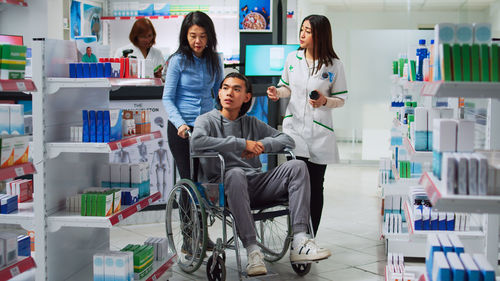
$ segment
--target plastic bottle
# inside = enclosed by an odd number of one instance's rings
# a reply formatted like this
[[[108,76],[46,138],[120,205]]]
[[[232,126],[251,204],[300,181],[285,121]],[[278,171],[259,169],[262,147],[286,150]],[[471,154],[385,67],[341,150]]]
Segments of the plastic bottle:
[[[430,43],[429,56],[429,81],[433,81],[434,79],[433,75],[434,67],[434,40],[432,39]]]
[[[420,39],[419,42],[419,48],[418,48],[416,53],[417,57],[417,66],[416,81],[423,81],[424,79],[423,71],[424,59],[428,57],[427,56],[428,51],[425,45],[426,41],[424,39]]]

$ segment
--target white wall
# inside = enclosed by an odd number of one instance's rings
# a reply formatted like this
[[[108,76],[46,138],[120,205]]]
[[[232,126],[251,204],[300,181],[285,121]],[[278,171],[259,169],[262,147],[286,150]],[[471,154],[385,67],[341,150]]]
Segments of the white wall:
[[[36,1],[28,1],[28,7],[24,7],[12,5],[5,5],[5,9],[0,12],[0,34],[19,35],[24,36],[24,43],[30,47],[32,38],[37,37],[46,37],[48,33],[48,17],[49,11],[48,4],[48,0],[38,0]]]
[[[500,38],[500,0],[490,6],[490,21],[492,25],[492,36],[495,38]]]

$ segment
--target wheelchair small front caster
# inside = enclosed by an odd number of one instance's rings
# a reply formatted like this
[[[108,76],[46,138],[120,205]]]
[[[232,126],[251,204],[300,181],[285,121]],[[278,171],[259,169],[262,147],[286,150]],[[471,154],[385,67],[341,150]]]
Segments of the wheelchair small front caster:
[[[222,257],[217,255],[212,255],[207,261],[206,269],[207,277],[209,281],[222,281],[226,280],[226,272],[225,263]]]
[[[291,263],[293,269],[296,273],[296,274],[300,276],[304,276],[308,274],[311,268],[312,264],[310,263]]]

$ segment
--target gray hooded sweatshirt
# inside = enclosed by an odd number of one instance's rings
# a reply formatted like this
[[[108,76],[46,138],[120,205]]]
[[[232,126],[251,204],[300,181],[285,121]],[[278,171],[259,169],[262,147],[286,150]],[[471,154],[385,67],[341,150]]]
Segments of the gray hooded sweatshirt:
[[[286,148],[294,149],[296,143],[290,136],[275,129],[254,117],[244,114],[233,121],[226,118],[221,114],[219,110],[215,109],[200,116],[195,121],[191,143],[192,147],[195,152],[209,151],[216,151],[223,155],[227,171],[233,168],[240,168],[244,170],[247,175],[260,173],[262,166],[258,156],[250,159],[243,159],[242,154],[246,147],[246,140],[260,141],[264,145],[265,153],[278,152]],[[220,167],[219,160],[214,158],[200,158],[201,168],[201,174],[199,179],[211,181],[219,180],[220,174]]]

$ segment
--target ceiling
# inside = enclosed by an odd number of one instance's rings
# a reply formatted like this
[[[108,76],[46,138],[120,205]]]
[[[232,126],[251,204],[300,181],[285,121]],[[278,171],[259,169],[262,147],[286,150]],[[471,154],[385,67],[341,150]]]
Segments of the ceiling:
[[[379,10],[405,10],[409,9],[418,11],[443,10],[483,10],[489,8],[491,3],[500,2],[500,0],[309,0],[310,2],[329,6],[329,7],[344,10],[370,10],[374,9]]]

